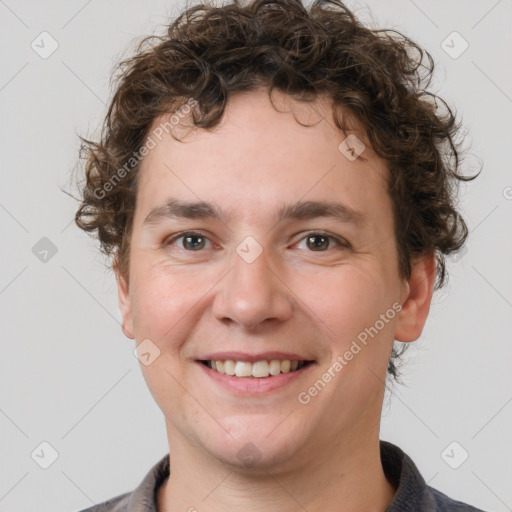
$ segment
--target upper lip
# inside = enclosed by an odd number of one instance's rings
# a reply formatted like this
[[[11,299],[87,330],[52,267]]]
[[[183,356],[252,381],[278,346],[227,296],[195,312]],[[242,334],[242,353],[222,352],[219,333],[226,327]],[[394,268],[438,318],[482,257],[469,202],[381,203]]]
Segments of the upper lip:
[[[266,360],[268,361],[273,360],[287,360],[308,361],[312,361],[313,358],[294,353],[288,353],[276,351],[262,352],[254,354],[237,351],[222,352],[209,353],[197,359],[201,361],[207,360],[225,361],[227,360],[242,361],[254,363],[254,362]]]

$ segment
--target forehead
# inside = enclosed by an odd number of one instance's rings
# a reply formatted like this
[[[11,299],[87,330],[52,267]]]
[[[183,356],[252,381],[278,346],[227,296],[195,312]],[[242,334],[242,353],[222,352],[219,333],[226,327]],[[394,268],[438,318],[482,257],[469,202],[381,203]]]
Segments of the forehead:
[[[158,204],[165,204],[170,197],[181,198],[190,202],[206,201],[221,205],[225,211],[257,220],[262,218],[264,211],[273,219],[280,206],[303,200],[341,201],[353,210],[375,215],[383,207],[389,208],[389,199],[386,188],[387,168],[384,161],[378,158],[367,144],[360,158],[348,160],[343,145],[347,136],[334,125],[331,102],[325,98],[320,98],[312,103],[302,103],[280,93],[273,93],[274,107],[270,102],[267,91],[262,90],[231,96],[220,123],[210,130],[187,128],[186,123],[173,126],[172,130],[181,142],[166,133],[158,140],[154,137],[155,146],[144,159],[140,170],[137,208],[144,217]],[[154,120],[149,137],[170,117],[163,116]],[[364,144],[364,134],[356,130],[358,139]]]

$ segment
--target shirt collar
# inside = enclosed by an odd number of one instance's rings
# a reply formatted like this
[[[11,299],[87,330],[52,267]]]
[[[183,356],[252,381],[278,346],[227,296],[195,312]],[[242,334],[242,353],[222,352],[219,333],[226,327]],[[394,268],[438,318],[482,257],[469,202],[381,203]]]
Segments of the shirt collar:
[[[380,441],[380,450],[383,469],[387,480],[395,487],[396,491],[394,498],[385,512],[398,512],[411,509],[411,505],[414,504],[414,510],[437,510],[434,498],[415,464],[410,457],[394,444],[384,441]]]
[[[380,447],[381,459],[385,475],[388,480],[397,490],[393,501],[385,512],[396,512],[408,509],[411,503],[415,503],[427,506],[433,499],[423,478],[412,460],[399,448],[393,444],[385,441],[380,441]],[[170,457],[168,453],[153,466],[139,486],[132,492],[127,504],[126,512],[157,512],[157,498],[158,490],[170,473]]]
[[[131,494],[127,505],[126,512],[157,512],[157,496],[158,490],[170,473],[170,459],[169,454],[165,454],[151,469],[137,488]]]

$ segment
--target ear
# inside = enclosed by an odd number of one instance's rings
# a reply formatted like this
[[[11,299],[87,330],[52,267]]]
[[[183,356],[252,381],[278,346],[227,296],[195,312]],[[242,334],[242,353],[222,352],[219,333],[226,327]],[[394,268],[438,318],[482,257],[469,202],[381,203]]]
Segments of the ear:
[[[436,274],[436,260],[434,254],[429,254],[418,259],[413,262],[411,276],[408,282],[405,283],[404,292],[402,303],[402,308],[397,317],[397,321],[395,331],[395,340],[403,342],[408,342],[417,340],[421,334],[429,312],[433,291]]]
[[[129,283],[127,277],[122,274],[119,267],[117,257],[116,257],[113,264],[113,268],[116,276],[118,293],[118,302],[122,317],[122,331],[129,339],[135,339],[133,326],[132,309],[131,298],[129,292]]]

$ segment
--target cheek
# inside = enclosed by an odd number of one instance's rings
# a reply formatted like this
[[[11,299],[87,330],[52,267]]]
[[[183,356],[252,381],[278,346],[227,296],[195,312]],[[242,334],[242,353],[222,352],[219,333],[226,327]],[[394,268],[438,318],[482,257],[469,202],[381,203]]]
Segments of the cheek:
[[[136,338],[149,338],[159,345],[174,337],[173,332],[197,303],[199,296],[195,283],[191,283],[184,275],[171,275],[155,271],[144,273],[143,277],[137,279],[137,282],[133,289],[132,296],[133,319]]]
[[[132,304],[135,334],[138,342],[148,339],[157,347],[159,354],[150,365],[140,364],[141,370],[148,387],[157,404],[167,417],[177,417],[180,413],[176,412],[183,409],[180,405],[183,390],[179,383],[184,382],[182,346],[195,325],[194,306],[198,303],[202,290],[189,282],[187,276],[175,274],[173,276],[154,270],[149,272],[141,273],[133,290]]]
[[[136,283],[132,291],[132,299],[133,321],[136,339],[141,340],[147,338],[151,339],[160,349],[168,364],[175,366],[179,364],[179,352],[187,347],[186,341],[194,336],[194,330],[198,328],[202,316],[212,297],[212,290],[222,275],[212,269],[187,268],[156,264],[137,274]]]
[[[317,281],[318,285],[310,289],[311,309],[321,321],[315,320],[322,330],[328,343],[331,360],[330,366],[338,362],[336,374],[338,386],[333,386],[332,391],[341,402],[352,401],[361,406],[381,388],[381,380],[385,378],[389,358],[394,338],[394,325],[396,312],[393,308],[393,296],[377,266],[372,269],[366,266],[352,266],[341,269],[336,273],[329,273],[329,278]],[[303,293],[307,293],[305,287]]]
[[[341,350],[354,339],[366,328],[374,324],[380,314],[385,312],[391,305],[386,289],[380,277],[365,266],[348,265],[334,270],[332,268],[316,274],[315,278],[304,280],[298,277],[292,287],[301,303],[305,304],[307,310],[312,312],[312,320],[325,330],[326,337],[332,340],[333,348]]]

